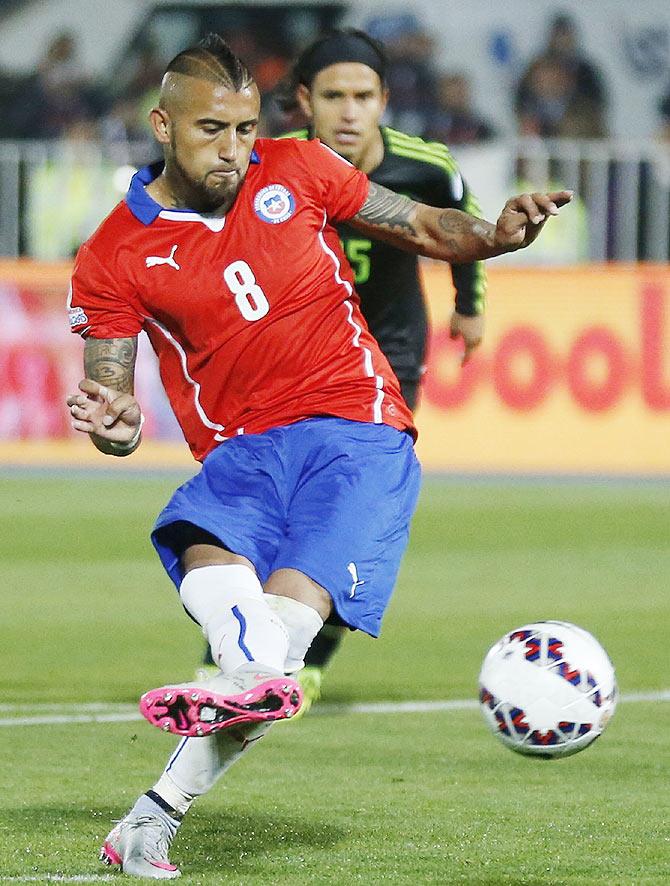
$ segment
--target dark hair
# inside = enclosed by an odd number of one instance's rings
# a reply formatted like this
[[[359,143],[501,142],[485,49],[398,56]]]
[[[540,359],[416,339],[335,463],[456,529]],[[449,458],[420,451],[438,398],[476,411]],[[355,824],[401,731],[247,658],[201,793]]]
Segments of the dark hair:
[[[551,21],[549,32],[554,33],[557,31],[568,31],[575,33],[577,29],[576,23],[573,17],[567,12],[562,12],[556,14]]]
[[[357,62],[370,66],[379,76],[383,86],[386,82],[387,57],[382,44],[361,30],[350,28],[332,30],[306,47],[298,57],[289,74],[278,87],[275,94],[275,99],[283,111],[291,111],[297,107],[296,92],[299,85],[310,86],[316,75],[325,67],[342,62]]]
[[[219,34],[209,33],[197,44],[182,51],[169,62],[165,73],[179,73],[219,83],[238,91],[253,83],[253,78],[246,65],[231,49],[224,39]]]

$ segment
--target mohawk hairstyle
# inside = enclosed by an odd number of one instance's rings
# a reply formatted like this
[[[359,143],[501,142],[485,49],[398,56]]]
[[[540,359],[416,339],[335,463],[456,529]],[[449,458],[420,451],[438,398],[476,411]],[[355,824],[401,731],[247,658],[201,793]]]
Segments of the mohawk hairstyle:
[[[236,56],[223,38],[216,33],[209,33],[197,44],[181,52],[171,60],[166,69],[166,74],[173,72],[203,79],[240,91],[253,83],[253,78],[247,66]]]

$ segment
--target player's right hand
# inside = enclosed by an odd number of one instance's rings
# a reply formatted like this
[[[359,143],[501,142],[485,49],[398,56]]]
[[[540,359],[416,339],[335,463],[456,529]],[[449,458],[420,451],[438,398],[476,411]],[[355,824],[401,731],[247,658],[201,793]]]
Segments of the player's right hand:
[[[91,434],[116,443],[128,443],[136,437],[142,425],[142,413],[138,402],[133,395],[109,388],[91,379],[83,379],[79,384],[80,393],[70,395],[67,400],[72,419],[71,424],[75,430]]]

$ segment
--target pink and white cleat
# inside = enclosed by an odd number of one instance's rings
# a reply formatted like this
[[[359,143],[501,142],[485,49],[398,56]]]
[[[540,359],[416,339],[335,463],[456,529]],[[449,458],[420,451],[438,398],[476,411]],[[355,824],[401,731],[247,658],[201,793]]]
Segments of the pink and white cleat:
[[[141,878],[156,879],[174,879],[181,876],[181,870],[169,861],[168,854],[171,843],[180,824],[166,815],[138,814],[131,811],[125,818],[121,820],[107,836],[100,851],[100,861],[111,866],[118,865],[124,874]]]
[[[187,737],[202,737],[232,726],[288,719],[295,715],[300,708],[303,697],[300,685],[294,680],[276,672],[245,666],[230,674],[219,674],[207,680],[191,683],[164,686],[144,693],[140,700],[140,712],[151,724],[164,731]]]

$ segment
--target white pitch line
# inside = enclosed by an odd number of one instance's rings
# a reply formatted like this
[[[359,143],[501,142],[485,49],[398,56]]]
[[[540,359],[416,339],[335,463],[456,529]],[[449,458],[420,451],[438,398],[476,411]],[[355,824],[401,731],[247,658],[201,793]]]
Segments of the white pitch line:
[[[63,711],[75,709],[82,710],[90,710],[90,713],[66,714],[68,713],[10,717],[0,718],[0,728],[37,725],[56,725],[78,723],[127,722],[143,720],[134,705],[95,703],[88,705],[78,705],[74,703],[64,703],[58,707]],[[469,710],[477,709],[480,703],[475,699],[457,699],[453,700],[430,700],[420,701],[359,703],[349,704],[324,703],[317,706],[310,712],[310,717],[348,714],[379,714],[422,713]],[[624,694],[618,699],[623,703],[658,702],[670,702],[670,690],[653,691]],[[29,706],[24,704],[14,706],[6,704],[1,707],[4,712],[33,710],[54,710],[56,703],[48,703],[44,705],[34,704]]]
[[[633,702],[660,701],[670,701],[670,690],[659,690],[657,691],[630,693],[621,696],[620,700],[624,702]]]
[[[52,715],[0,718],[0,727],[43,725],[51,725],[81,723],[126,722],[144,719],[137,711],[127,712],[127,713],[94,714]]]
[[[456,711],[474,709],[480,705],[476,699],[461,699],[459,700],[436,700],[397,702],[352,703],[346,704],[326,703],[315,706],[309,715],[356,714],[422,713],[429,712]]]
[[[124,710],[132,706],[126,701],[91,701],[82,703],[67,701],[45,701],[35,704],[25,701],[18,704],[0,704],[0,711],[12,713],[14,711],[31,711],[38,707],[42,711],[69,711],[75,703],[80,711],[97,711],[108,712],[115,708],[119,710]]]
[[[104,875],[88,874],[67,876],[55,874],[43,874],[45,875],[27,876],[0,876],[0,882],[62,882],[77,883],[100,882],[109,882],[113,879],[112,875]]]

